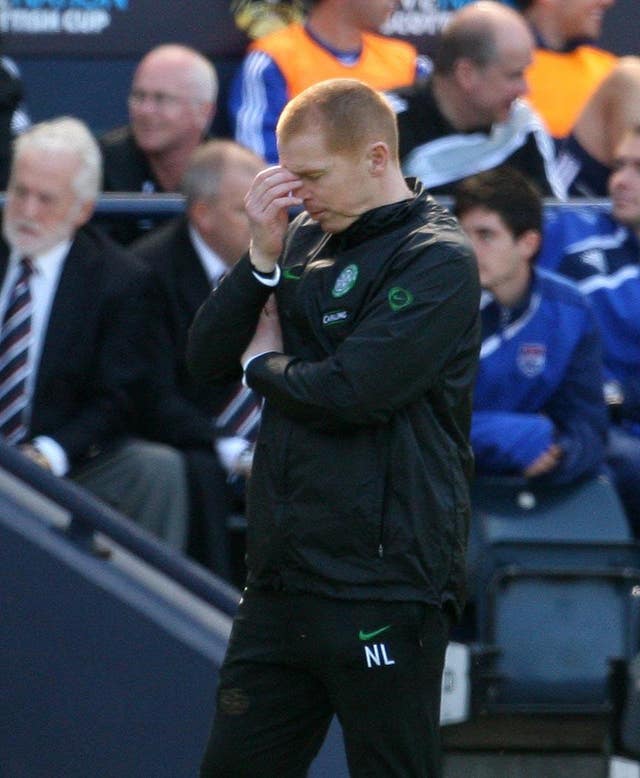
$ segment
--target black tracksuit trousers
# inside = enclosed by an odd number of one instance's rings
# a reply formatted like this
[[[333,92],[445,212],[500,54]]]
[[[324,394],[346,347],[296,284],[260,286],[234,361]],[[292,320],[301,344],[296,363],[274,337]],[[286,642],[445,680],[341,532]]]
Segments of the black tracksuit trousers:
[[[201,778],[302,778],[322,744],[334,712],[343,727],[350,776],[360,778],[440,778],[439,711],[442,673],[449,629],[448,616],[437,607],[412,602],[353,601],[275,592],[247,591],[234,622],[228,650],[221,670],[215,719],[201,769]]]

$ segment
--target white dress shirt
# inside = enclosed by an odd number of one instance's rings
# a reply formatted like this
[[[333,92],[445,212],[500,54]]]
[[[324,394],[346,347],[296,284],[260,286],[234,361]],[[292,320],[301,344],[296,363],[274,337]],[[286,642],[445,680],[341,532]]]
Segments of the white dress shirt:
[[[212,287],[216,286],[222,277],[229,269],[219,256],[209,247],[193,225],[189,225],[189,236],[207,277]],[[215,442],[215,447],[221,464],[229,475],[236,473],[241,465],[243,458],[247,456],[250,445],[243,437],[216,437]]]
[[[229,269],[222,259],[211,249],[194,226],[189,224],[189,236],[193,246],[199,258],[204,271],[211,285],[214,286],[218,284],[221,278]]]
[[[35,387],[38,369],[51,309],[63,265],[73,241],[64,241],[45,253],[31,258],[34,270],[30,280],[30,288],[32,300],[31,333],[31,341],[28,352],[27,362],[29,369],[26,385],[28,400],[26,424],[31,411],[31,403]],[[41,436],[31,441],[49,461],[55,475],[65,475],[69,468],[68,458],[63,448],[52,438],[45,436]],[[23,254],[12,249],[4,280],[0,289],[0,322],[4,316],[10,295],[20,271],[19,263]]]

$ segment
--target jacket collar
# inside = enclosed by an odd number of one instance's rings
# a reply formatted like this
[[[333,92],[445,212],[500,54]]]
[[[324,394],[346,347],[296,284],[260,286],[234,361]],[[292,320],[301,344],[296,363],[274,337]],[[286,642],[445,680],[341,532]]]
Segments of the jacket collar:
[[[378,236],[391,230],[400,224],[404,223],[418,210],[424,207],[425,203],[431,199],[423,185],[416,179],[410,178],[405,180],[413,193],[413,197],[369,210],[362,215],[344,231],[333,236],[332,239],[336,241],[344,248],[348,248],[358,245],[374,235]]]
[[[532,298],[538,282],[538,275],[535,266],[532,270],[529,283],[522,297],[512,306],[504,306],[487,290],[482,291],[481,304],[481,312],[483,328],[492,331],[504,329],[527,315],[532,304]]]

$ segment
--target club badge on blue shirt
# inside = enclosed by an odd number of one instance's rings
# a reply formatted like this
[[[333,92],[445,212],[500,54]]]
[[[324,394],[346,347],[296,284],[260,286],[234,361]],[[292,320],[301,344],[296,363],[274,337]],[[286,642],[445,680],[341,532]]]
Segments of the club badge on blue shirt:
[[[529,378],[535,377],[541,374],[544,370],[546,365],[547,353],[546,345],[541,343],[524,343],[520,345],[518,352],[517,361],[518,367],[523,374]]]

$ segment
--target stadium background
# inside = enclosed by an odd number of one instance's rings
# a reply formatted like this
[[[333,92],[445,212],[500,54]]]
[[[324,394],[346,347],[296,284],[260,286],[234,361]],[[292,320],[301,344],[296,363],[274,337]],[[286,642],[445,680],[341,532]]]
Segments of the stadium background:
[[[105,776],[135,775],[121,765],[141,765],[142,753],[153,753],[154,767],[143,774],[176,778],[176,751],[191,765],[204,737],[213,689],[202,685],[202,662],[206,659],[205,676],[222,647],[201,634],[200,624],[181,623],[171,608],[159,608],[157,601],[169,586],[155,571],[135,571],[159,588],[143,602],[136,588],[130,598],[141,609],[123,608],[125,585],[100,559],[87,561],[80,550],[75,560],[67,543],[43,533],[41,524],[18,514],[12,502],[15,484],[0,491],[2,510],[0,556],[5,575],[1,600],[5,630],[0,662],[11,680],[4,692],[4,710],[12,712],[12,725],[0,728],[0,777],[35,778],[56,775],[85,778],[89,755],[95,760],[97,751],[112,754],[94,774]],[[227,131],[224,109],[226,87],[247,42],[235,26],[226,0],[0,0],[0,29],[4,52],[13,57],[22,70],[29,109],[34,122],[64,113],[79,116],[97,133],[126,121],[126,98],[135,65],[141,55],[159,42],[174,41],[191,44],[210,56],[218,68],[222,87],[220,112],[213,129],[223,136]],[[523,776],[590,778],[601,775],[602,720],[571,717],[526,719],[512,716],[484,720],[483,726],[448,732],[446,777]],[[427,54],[433,50],[433,34],[453,9],[466,1],[404,0],[392,24]],[[607,15],[601,45],[619,54],[639,54],[637,36],[640,20],[639,0],[619,0]],[[340,778],[344,772],[335,736],[312,776]],[[179,655],[167,636],[179,632],[180,644],[208,648]],[[107,574],[117,583],[117,595],[108,602]],[[87,590],[79,584],[92,573],[100,584]],[[150,638],[151,613],[162,628]],[[55,544],[63,565],[57,570],[50,560],[57,560]],[[175,684],[175,668],[180,667],[180,684]],[[148,643],[156,648],[151,654],[143,650]],[[47,554],[37,553],[40,539]],[[69,638],[76,652],[69,657]],[[95,720],[99,730],[84,725]],[[65,602],[65,608],[56,608],[54,602]],[[135,564],[127,558],[127,572]]]
[[[141,55],[159,43],[171,41],[189,44],[211,57],[218,69],[221,83],[220,109],[213,130],[222,136],[229,133],[224,107],[228,82],[238,63],[248,39],[236,28],[227,0],[4,0],[0,0],[0,30],[4,52],[15,59],[23,74],[27,103],[33,120],[37,121],[61,114],[71,114],[83,119],[98,133],[127,121],[126,99],[134,67]],[[391,31],[409,39],[428,55],[433,49],[435,32],[442,26],[454,8],[464,5],[469,0],[402,0],[389,25]],[[619,54],[639,54],[637,32],[640,26],[640,3],[636,0],[617,0],[615,6],[607,12],[601,45]]]

